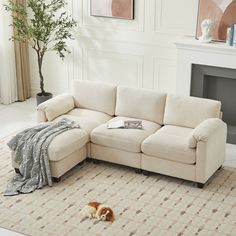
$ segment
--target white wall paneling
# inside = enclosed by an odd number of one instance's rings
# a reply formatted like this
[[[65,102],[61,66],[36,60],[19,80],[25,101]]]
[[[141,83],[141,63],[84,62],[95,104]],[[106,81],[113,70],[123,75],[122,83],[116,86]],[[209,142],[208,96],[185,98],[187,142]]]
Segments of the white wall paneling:
[[[195,34],[197,10],[198,0],[134,0],[135,4],[135,20],[116,19],[90,16],[90,0],[68,0],[68,10],[79,23],[78,28],[75,33],[77,39],[70,43],[72,54],[63,62],[53,54],[48,55],[45,61],[44,68],[44,72],[48,89],[55,93],[60,93],[67,90],[71,86],[74,79],[95,80],[123,85],[139,87],[151,88],[172,93],[176,91],[176,49],[174,43],[179,36]],[[35,78],[37,71],[35,57],[31,57],[31,69],[33,90],[36,91],[37,84]]]
[[[175,77],[176,71],[176,61],[174,60],[165,59],[161,58],[154,58],[153,61],[154,66],[153,77],[153,88],[163,92],[175,93],[176,91],[176,81]]]
[[[111,83],[123,85],[126,86],[143,87],[143,56],[138,55],[134,55],[122,53],[113,52],[98,50],[90,50],[92,49],[84,51],[83,63],[84,79],[91,80],[95,80]]]
[[[191,35],[195,34],[196,28],[194,27],[196,23],[197,17],[197,13],[196,9],[198,8],[198,1],[188,0],[180,0],[176,1],[170,0],[156,0],[155,23],[155,30],[157,33],[170,34],[178,34]]]

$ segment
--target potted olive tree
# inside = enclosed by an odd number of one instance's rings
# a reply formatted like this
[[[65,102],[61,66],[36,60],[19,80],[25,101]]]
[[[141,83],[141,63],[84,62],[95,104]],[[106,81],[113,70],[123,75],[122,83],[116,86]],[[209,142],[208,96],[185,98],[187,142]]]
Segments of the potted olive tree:
[[[7,5],[5,7],[7,11],[11,12],[13,19],[14,35],[12,36],[12,40],[27,43],[33,48],[37,55],[37,59],[38,69],[40,81],[40,88],[41,92],[37,94],[37,104],[38,104],[52,97],[52,94],[45,91],[44,84],[44,78],[42,68],[43,64],[43,60],[46,53],[50,51],[55,51],[62,59],[65,57],[65,53],[69,53],[67,46],[67,39],[73,39],[72,32],[77,23],[72,18],[67,15],[65,8],[66,4],[65,0],[25,0],[25,4],[23,3],[15,3],[18,1],[9,0]]]

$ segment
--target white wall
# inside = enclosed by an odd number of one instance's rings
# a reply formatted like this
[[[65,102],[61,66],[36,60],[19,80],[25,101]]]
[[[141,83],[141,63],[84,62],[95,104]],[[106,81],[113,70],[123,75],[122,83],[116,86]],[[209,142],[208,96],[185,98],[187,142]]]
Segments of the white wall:
[[[176,88],[176,49],[174,43],[178,36],[187,35],[195,35],[196,23],[198,4],[198,0],[135,0],[135,20],[129,20],[115,19],[90,16],[90,0],[68,0],[68,10],[79,23],[78,27],[77,38],[71,45],[71,49],[72,53],[62,62],[58,57],[53,54],[49,54],[46,59],[44,65],[44,72],[46,79],[46,90],[53,92],[55,94],[63,92],[69,89],[72,84],[73,79],[97,80],[129,86],[141,87],[157,89],[161,91],[175,92]],[[38,91],[39,85],[37,74],[37,70],[35,57],[31,55],[31,66],[32,88],[34,93]]]

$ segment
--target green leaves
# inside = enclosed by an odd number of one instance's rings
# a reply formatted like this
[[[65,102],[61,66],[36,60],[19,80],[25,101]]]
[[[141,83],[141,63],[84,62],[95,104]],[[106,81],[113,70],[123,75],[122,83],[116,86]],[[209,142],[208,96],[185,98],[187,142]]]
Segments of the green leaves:
[[[73,39],[72,30],[78,24],[72,18],[67,15],[65,8],[66,4],[65,0],[53,0],[49,1],[41,0],[25,0],[26,4],[18,4],[12,0],[8,0],[8,4],[4,8],[11,13],[13,18],[14,34],[12,37],[12,40],[29,43],[36,52],[37,54],[39,71],[41,92],[45,95],[44,86],[44,79],[42,73],[42,64],[44,56],[46,52],[52,50],[56,51],[59,56],[63,59],[65,57],[65,53],[71,53],[67,48],[66,40]]]
[[[17,5],[13,2],[15,1],[9,1],[9,4],[4,6],[6,10],[11,12],[12,13],[13,21],[13,25],[15,29],[15,34],[16,35],[12,36],[12,40],[15,40],[24,42],[28,42],[28,40],[30,40],[28,23],[27,23],[26,19],[27,17],[27,13],[25,9],[24,5]]]
[[[48,4],[43,0],[26,0],[26,6],[21,4],[17,4],[13,1],[9,0],[7,5],[5,5],[6,10],[11,12],[13,17],[13,24],[15,31],[15,35],[11,37],[13,41],[14,40],[26,42],[30,43],[34,50],[38,52],[41,57],[43,57],[45,53],[50,50],[54,50],[58,53],[61,58],[65,57],[65,52],[69,52],[66,47],[66,40],[73,39],[72,33],[71,32],[76,25],[77,24],[72,18],[68,16],[65,10],[66,3],[65,0],[51,0]]]

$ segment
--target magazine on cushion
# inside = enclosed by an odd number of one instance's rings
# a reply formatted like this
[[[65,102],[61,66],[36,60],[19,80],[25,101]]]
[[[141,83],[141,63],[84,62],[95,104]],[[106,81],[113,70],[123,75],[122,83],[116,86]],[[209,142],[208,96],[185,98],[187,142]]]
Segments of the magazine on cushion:
[[[126,129],[142,129],[142,121],[138,120],[128,120],[126,121],[122,120],[119,120],[115,121],[111,121],[107,123],[107,128],[110,129],[117,129],[121,128]]]

